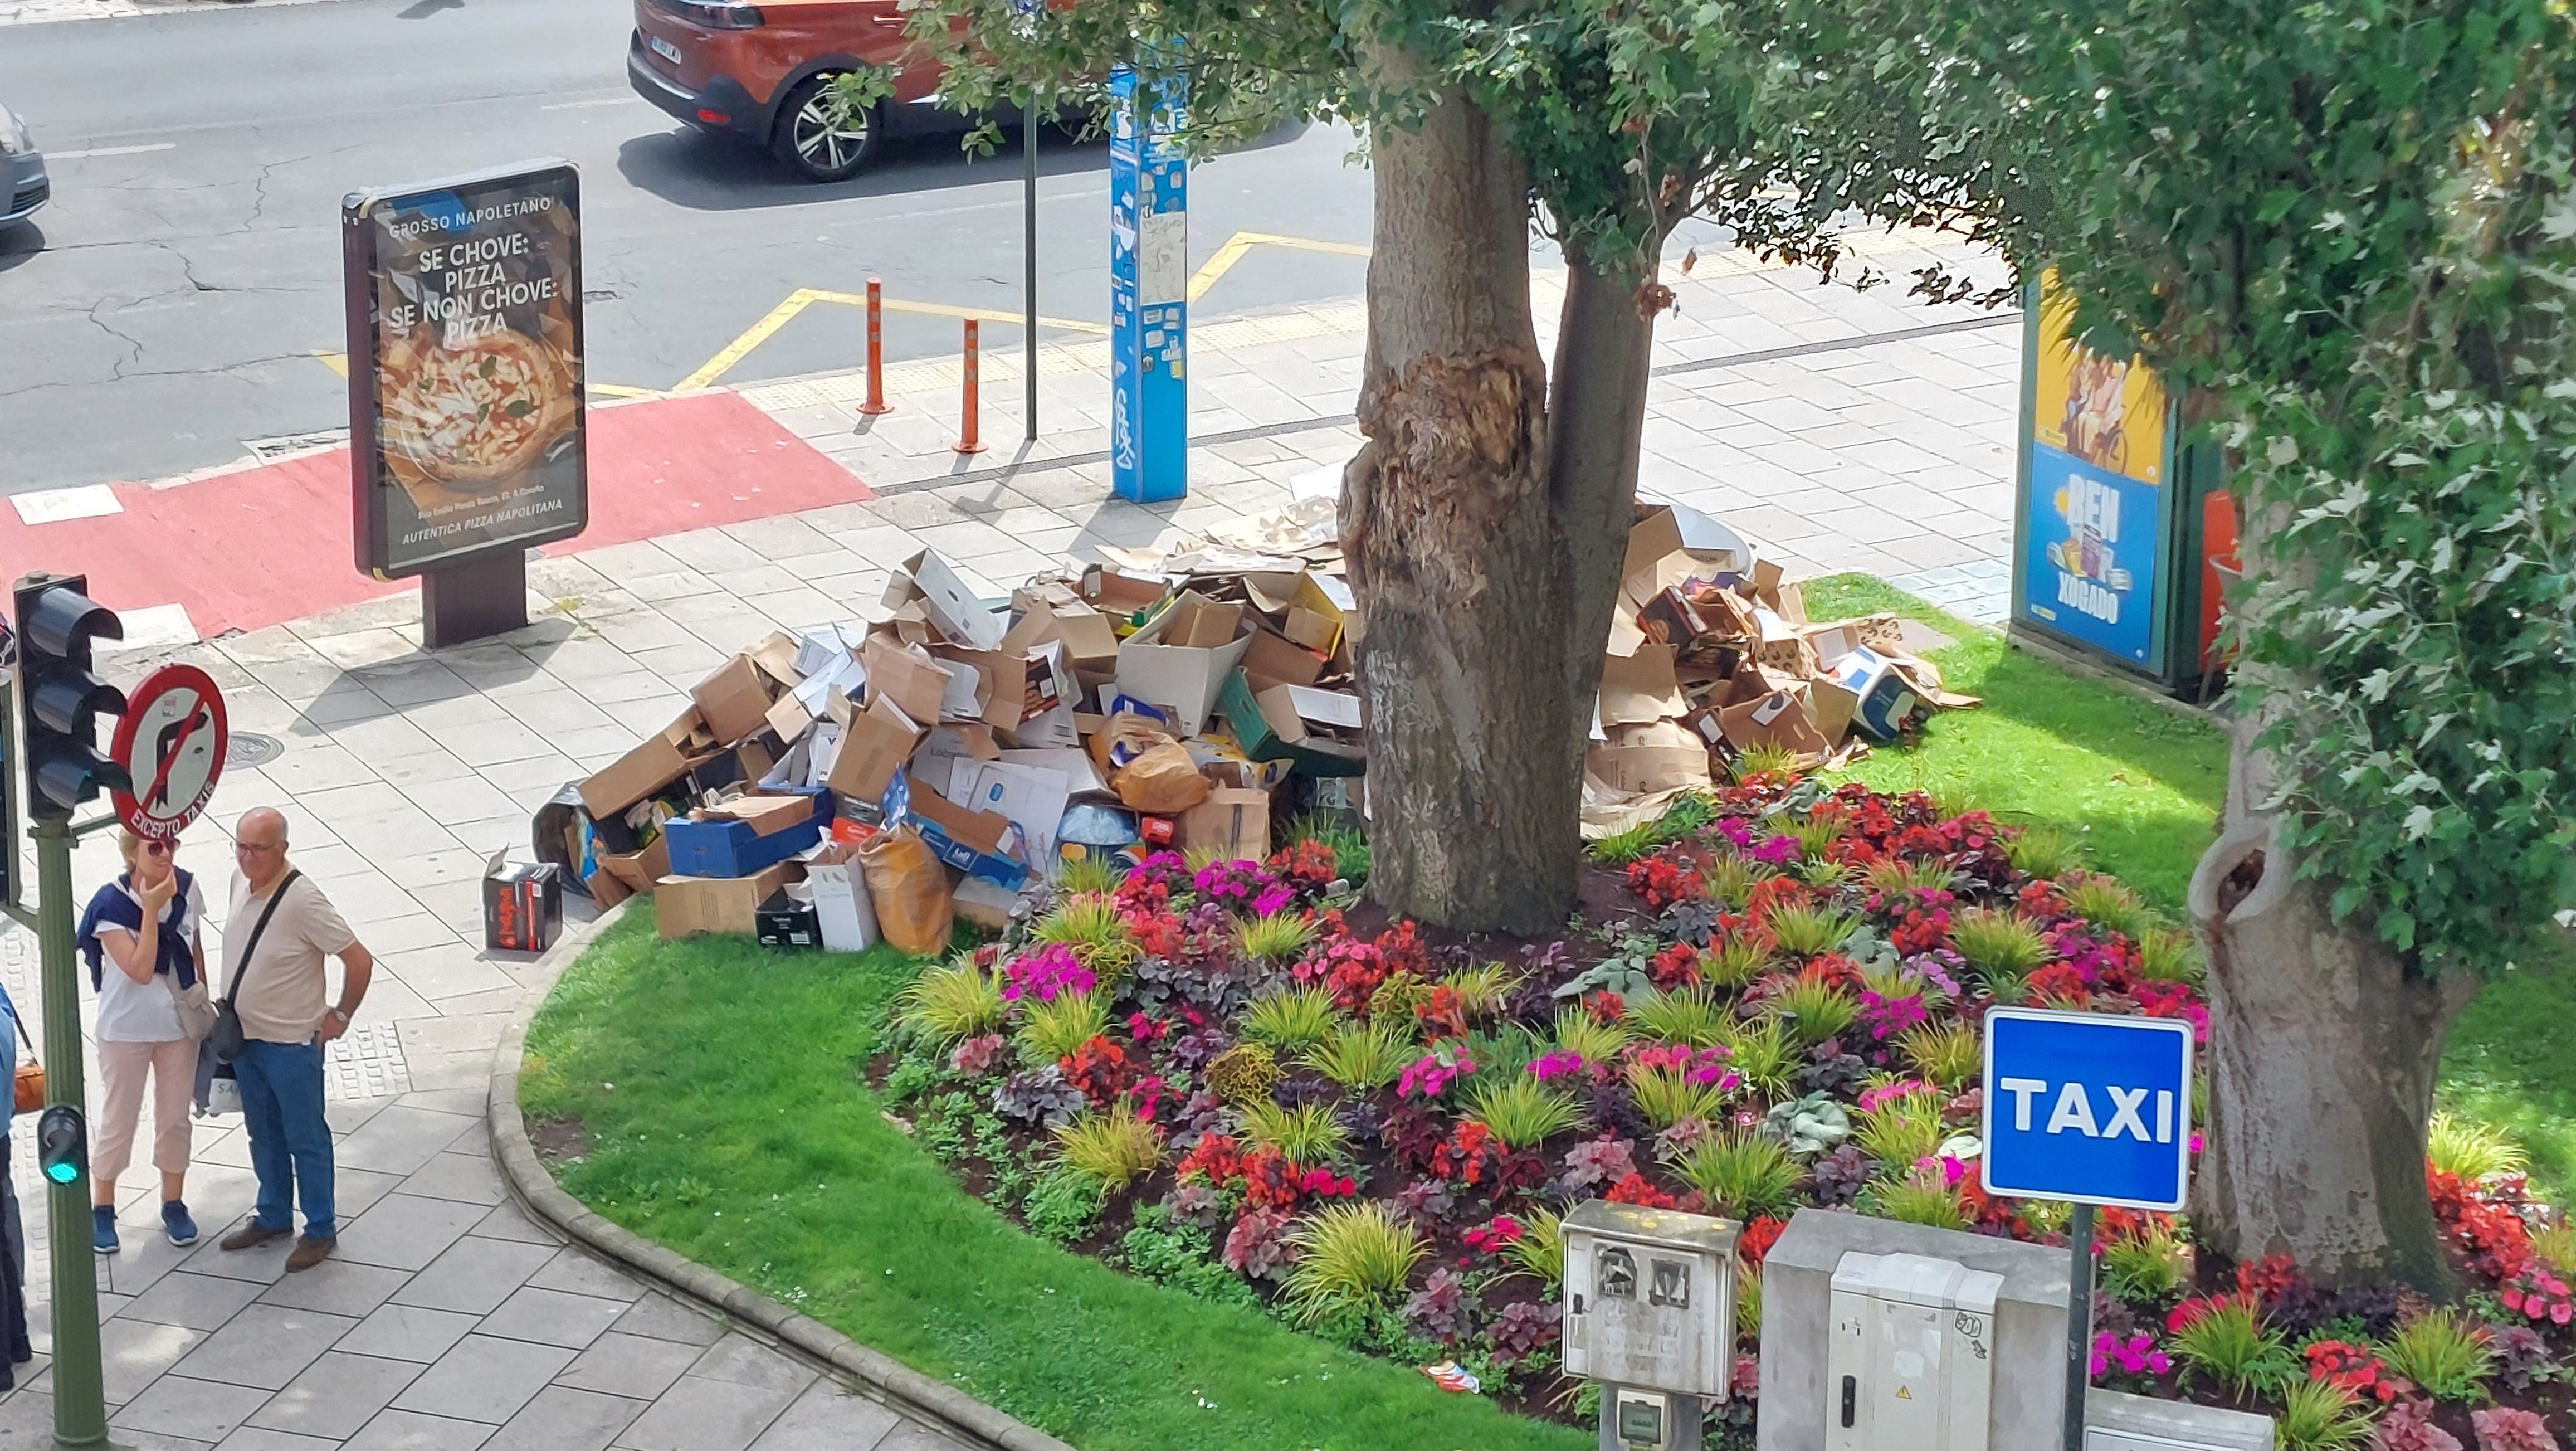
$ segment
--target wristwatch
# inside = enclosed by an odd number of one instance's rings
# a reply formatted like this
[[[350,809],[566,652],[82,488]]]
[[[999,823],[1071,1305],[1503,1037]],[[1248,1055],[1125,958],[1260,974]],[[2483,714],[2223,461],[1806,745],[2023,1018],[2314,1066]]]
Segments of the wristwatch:
[[[334,1005],[327,1010],[329,1015],[337,1018],[343,1024],[344,1028],[352,1025],[353,1021],[351,1014]]]

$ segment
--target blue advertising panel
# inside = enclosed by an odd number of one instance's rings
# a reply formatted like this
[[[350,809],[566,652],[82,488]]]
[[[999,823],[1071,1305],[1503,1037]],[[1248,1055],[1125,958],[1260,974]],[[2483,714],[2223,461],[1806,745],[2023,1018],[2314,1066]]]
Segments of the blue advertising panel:
[[[2053,628],[2135,665],[2152,667],[2159,539],[2160,490],[2094,466],[2046,444],[2031,443],[2030,498],[2026,500],[2023,573],[2028,614]]]
[[[1110,140],[1112,333],[1111,456],[1113,493],[1138,503],[1177,499],[1187,492],[1186,316],[1190,275],[1186,202],[1187,166],[1174,140],[1186,99],[1177,80],[1156,87],[1123,68],[1113,74],[1109,87],[1117,99]]]
[[[2174,1212],[2185,1207],[2189,1173],[2193,1028],[2182,1020],[1998,1007],[1985,1016],[1984,1130],[1980,1177],[1989,1194]]]

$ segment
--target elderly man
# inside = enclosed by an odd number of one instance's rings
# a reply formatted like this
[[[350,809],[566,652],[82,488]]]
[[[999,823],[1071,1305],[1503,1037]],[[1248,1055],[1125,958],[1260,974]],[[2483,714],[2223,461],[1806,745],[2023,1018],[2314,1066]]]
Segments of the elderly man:
[[[291,1273],[322,1263],[336,1245],[333,1145],[324,1105],[324,1045],[347,1031],[366,993],[374,960],[318,886],[287,861],[287,822],[280,812],[260,807],[241,816],[233,834],[238,870],[224,932],[224,982],[242,1022],[246,1043],[232,1066],[237,1074],[258,1191],[254,1215],[220,1242],[226,1252],[250,1249],[290,1234],[293,1207],[299,1187],[306,1229],[285,1263]],[[326,954],[339,957],[343,968],[339,1000],[327,1008]]]

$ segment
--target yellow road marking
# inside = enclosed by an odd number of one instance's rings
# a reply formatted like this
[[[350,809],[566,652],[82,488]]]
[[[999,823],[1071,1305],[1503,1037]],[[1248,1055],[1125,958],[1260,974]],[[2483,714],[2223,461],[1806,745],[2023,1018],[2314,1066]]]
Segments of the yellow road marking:
[[[1252,232],[1237,232],[1212,255],[1193,276],[1187,291],[1188,301],[1195,302],[1257,245],[1266,245],[1345,256],[1368,257],[1371,249],[1359,245]]]
[[[348,375],[348,364],[346,356],[340,353],[316,350],[313,355],[326,367],[339,376],[345,379]]]
[[[707,387],[781,329],[815,300],[818,294],[810,289],[799,289],[699,368],[676,384],[673,391],[684,392]]]
[[[1018,326],[1023,319],[1018,312],[1003,313],[993,309],[974,309],[949,305],[910,302],[885,297],[880,304],[887,311],[965,319],[969,318],[1010,326]],[[1040,328],[1078,332],[1106,336],[1110,331],[1107,326],[1086,321],[1052,318],[1041,315],[1038,319]],[[812,294],[813,300],[865,307],[865,295],[830,291],[817,291]]]

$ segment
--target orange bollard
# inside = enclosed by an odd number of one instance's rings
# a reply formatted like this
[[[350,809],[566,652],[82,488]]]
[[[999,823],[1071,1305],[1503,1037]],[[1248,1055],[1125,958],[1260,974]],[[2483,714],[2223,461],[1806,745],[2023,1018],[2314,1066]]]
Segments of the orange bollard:
[[[964,322],[963,392],[961,438],[952,446],[955,452],[969,455],[985,451],[986,446],[980,442],[980,406],[979,321],[971,318]]]
[[[892,406],[885,401],[883,384],[882,301],[881,280],[871,276],[866,283],[866,355],[867,397],[859,412],[863,415],[879,415],[892,411]]]

